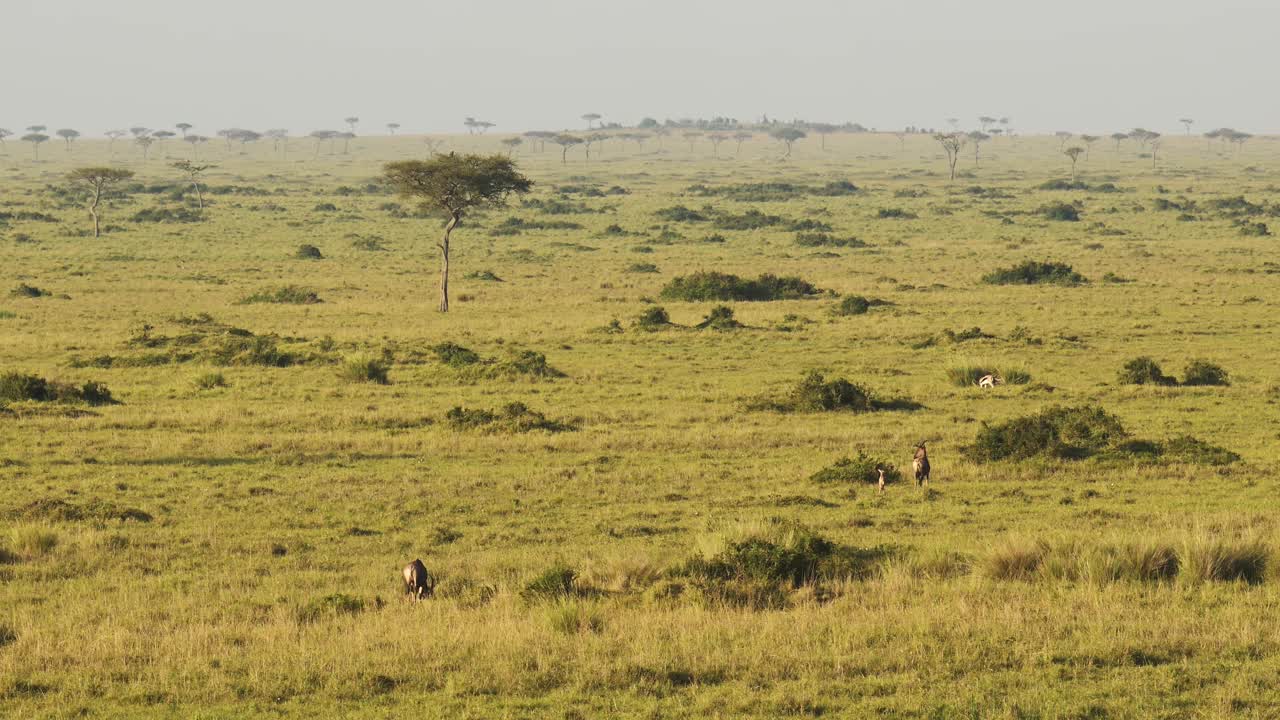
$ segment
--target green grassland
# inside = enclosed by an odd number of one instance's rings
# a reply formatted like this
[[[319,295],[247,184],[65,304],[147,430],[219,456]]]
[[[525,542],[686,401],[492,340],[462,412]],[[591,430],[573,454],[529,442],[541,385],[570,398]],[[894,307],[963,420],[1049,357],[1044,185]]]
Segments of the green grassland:
[[[801,140],[790,160],[761,135],[741,147],[611,141],[591,152],[522,146],[515,156],[535,191],[467,221],[454,235],[453,311],[436,313],[438,220],[378,183],[382,162],[427,156],[420,138],[358,138],[347,155],[294,139],[286,158],[267,143],[199,148],[211,163],[202,215],[165,159],[191,156],[179,141],[152,148],[149,161],[122,142],[43,146],[39,162],[10,139],[0,169],[0,371],[107,386],[116,403],[11,400],[0,418],[0,714],[9,717],[558,717],[1272,718],[1280,714],[1280,487],[1276,300],[1280,295],[1280,243],[1255,223],[1280,225],[1280,146],[1262,137],[1237,152],[1191,137],[1166,140],[1155,165],[1132,144],[1094,146],[1074,190],[1040,189],[1071,171],[1055,137],[1004,138],[964,151],[955,183],[931,137],[853,134]],[[1135,456],[978,462],[964,452],[983,428],[1059,405],[1104,407],[1136,437],[1160,443],[1188,435],[1240,455],[1228,464]],[[699,271],[801,277],[824,292],[811,298],[761,302],[688,302],[660,297],[668,281]],[[781,412],[768,405],[814,369],[900,403],[872,412]],[[136,171],[138,186],[104,210],[105,236],[93,239],[88,214],[60,190],[70,168],[110,161]],[[860,453],[909,473],[914,444],[929,439],[932,486],[812,480],[816,472]],[[1128,385],[1117,380],[1122,365],[1148,355],[1175,377],[1195,358],[1225,367],[1230,386]],[[986,284],[983,276],[1027,261],[1068,263],[1086,284]],[[794,581],[727,562],[743,548],[824,556]],[[453,422],[451,408],[494,411],[517,402],[544,416],[551,429]],[[403,601],[398,570],[417,556],[440,578],[434,600]],[[983,391],[948,377],[966,367],[1025,371],[1031,380]],[[453,136],[445,150],[500,152],[499,137]],[[485,363],[451,366],[433,349],[448,342],[476,351]],[[739,329],[696,329],[717,305],[730,305]],[[315,303],[244,302],[291,286]],[[850,295],[888,301],[855,315],[833,312]],[[660,305],[674,325],[640,328],[636,319]],[[1041,209],[1075,203],[1079,221],[1056,221]],[[861,243],[799,244],[797,231]],[[354,382],[372,366],[386,369],[388,383]],[[1173,559],[1145,574],[1135,557]],[[9,293],[21,283],[50,293],[37,298]],[[301,244],[318,247],[321,259],[297,257]]]

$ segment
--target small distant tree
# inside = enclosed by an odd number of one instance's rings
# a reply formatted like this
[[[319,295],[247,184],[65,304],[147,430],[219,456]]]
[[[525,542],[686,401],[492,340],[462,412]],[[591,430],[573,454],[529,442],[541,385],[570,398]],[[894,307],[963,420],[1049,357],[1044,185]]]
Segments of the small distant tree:
[[[197,164],[193,162],[185,160],[180,160],[170,164],[176,169],[186,174],[194,189],[197,195],[198,208],[203,211],[203,200],[202,191],[200,183],[200,177],[203,172],[217,166],[210,164]]]
[[[538,152],[545,151],[545,144],[547,140],[555,137],[556,133],[548,131],[528,131],[523,134],[523,136],[530,139],[531,144],[536,142],[538,147]]]
[[[475,118],[467,116],[464,120],[463,125],[467,128],[468,134],[475,134],[478,122]]]
[[[164,141],[176,136],[176,133],[166,130],[157,130],[152,135],[162,147]]]
[[[896,132],[892,133],[899,142],[900,148],[900,154],[905,150],[905,141],[907,136],[907,132]]]
[[[1072,146],[1065,149],[1063,152],[1071,161],[1071,182],[1074,183],[1076,179],[1076,165],[1078,160],[1081,155],[1086,153],[1085,148],[1078,146]]]
[[[337,134],[335,138],[344,140],[344,145],[343,154],[349,154],[349,142],[357,137],[355,133],[347,131],[348,132],[342,132]]]
[[[1157,165],[1157,160],[1158,152],[1164,140],[1159,135],[1159,133],[1155,133],[1155,137],[1151,137],[1148,141],[1149,147],[1151,148],[1152,164],[1153,169],[1155,169]]]
[[[328,130],[315,130],[308,135],[315,141],[314,150],[314,157],[319,157],[320,147],[323,142],[328,141],[331,143],[330,150],[332,154],[332,141],[338,135],[338,131]]]
[[[562,133],[551,138],[551,143],[562,146],[562,164],[567,164],[567,152],[571,147],[584,143],[583,139],[573,135]]]
[[[980,131],[986,133],[990,127],[997,122],[996,118],[988,116],[980,116],[978,120],[980,124]]]
[[[604,143],[611,137],[605,133],[598,132],[589,134],[584,137],[584,147],[589,155],[590,148],[592,144],[597,144],[600,149],[600,153],[603,154],[604,147]]]
[[[1194,120],[1189,118],[1180,118],[1179,122],[1185,126],[1186,134],[1189,138],[1191,130],[1191,126],[1194,124]]]
[[[1073,133],[1066,131],[1056,131],[1055,136],[1060,140],[1060,151],[1064,149],[1065,143],[1073,137]]]
[[[659,126],[659,122],[655,118],[649,117],[645,117],[637,124],[637,128],[642,129],[653,129]]]
[[[441,138],[428,137],[423,137],[423,142],[427,147],[429,157],[434,157],[442,146],[445,144],[445,140]]]
[[[1150,142],[1160,137],[1160,133],[1140,128],[1136,128],[1129,133],[1130,138],[1136,140],[1139,144],[1140,150],[1145,149]]]
[[[941,145],[945,152],[950,172],[950,180],[954,182],[956,165],[958,160],[959,154],[965,143],[965,136],[957,132],[951,133],[938,133],[934,135],[934,139]]]
[[[1115,132],[1110,137],[1115,144],[1115,151],[1117,154],[1120,150],[1120,147],[1123,141],[1129,139],[1129,134],[1122,132]]]
[[[581,120],[582,119],[588,122],[588,130],[592,129],[594,122],[599,120],[603,117],[598,113],[586,113],[581,116]]]
[[[33,125],[26,128],[27,132],[32,133],[43,133],[47,130],[47,126],[43,125]]]
[[[55,134],[59,137],[64,140],[67,151],[70,153],[72,142],[82,135],[78,131],[68,128],[56,130]]]
[[[959,118],[951,117],[946,119],[946,122],[954,129],[952,130],[958,131],[960,122]]]
[[[698,138],[704,137],[704,133],[699,131],[687,131],[681,134],[689,143],[691,153],[695,148],[695,144]]]
[[[990,139],[991,136],[984,132],[978,131],[973,131],[966,135],[967,139],[974,144],[975,162],[976,167],[980,161],[980,148],[982,143]]]
[[[754,135],[750,132],[741,131],[734,134],[733,138],[736,144],[735,151],[735,157],[739,155],[743,143],[752,139]]]
[[[183,122],[175,125],[175,126],[181,133],[183,138],[185,139],[189,132],[193,128],[192,124]]]
[[[33,160],[38,162],[38,151],[39,145],[49,140],[49,136],[38,132],[32,132],[23,136],[20,140],[31,143],[33,151]]]
[[[523,144],[522,138],[516,136],[502,139],[501,143],[508,148],[507,155],[509,159],[512,155],[516,148]]]
[[[109,140],[109,151],[114,155],[114,142],[127,134],[125,130],[107,130],[104,134]]]
[[[785,159],[790,157],[792,153],[794,143],[806,137],[807,133],[795,127],[781,127],[770,132],[770,136],[784,144],[787,149],[783,157]]]
[[[129,128],[129,132],[136,138],[150,134],[151,130],[145,127],[141,126],[134,126]]]
[[[659,146],[659,150],[663,150],[663,138],[664,138],[670,135],[670,130],[666,127],[660,125],[652,128],[652,133],[658,140]]]
[[[359,118],[355,116],[350,116],[343,119],[343,122],[348,125],[349,131],[354,135],[356,127],[359,122]]]
[[[149,154],[149,149],[155,141],[154,138],[148,135],[136,136],[134,142],[142,149],[144,161],[145,163],[147,161]]]
[[[279,128],[265,130],[264,135],[273,140],[273,151],[282,151],[282,155],[287,158],[288,146],[288,140],[289,134],[287,129]]]
[[[1086,134],[1082,134],[1079,139],[1085,143],[1085,158],[1087,162],[1089,160],[1091,148],[1094,143],[1101,139],[1099,136],[1097,136]]]
[[[68,174],[67,178],[71,183],[87,190],[88,198],[88,209],[93,221],[94,231],[94,237],[100,237],[100,218],[98,210],[104,195],[110,188],[133,177],[134,173],[128,170],[105,167],[87,167],[77,169]]]
[[[820,136],[820,148],[825,150],[825,140],[828,135],[838,131],[839,127],[833,124],[827,123],[815,123],[808,126],[811,130]]]
[[[723,142],[729,139],[729,135],[722,133],[712,133],[707,136],[713,147],[713,156],[718,158],[718,146]]]
[[[496,124],[492,122],[486,121],[478,121],[474,124],[479,133],[483,135],[487,130],[491,128],[496,126]]]
[[[5,142],[5,138],[10,136],[14,133],[9,130],[4,128],[0,128],[0,147],[5,147],[7,152],[7,145]]]
[[[391,135],[395,135],[397,130],[402,126],[399,123],[391,122],[386,124],[386,127]]]
[[[199,144],[207,143],[208,138],[204,136],[196,134],[189,134],[183,138],[183,141],[188,143],[191,147],[193,160],[197,159],[198,153],[197,148]]]
[[[450,153],[427,161],[414,160],[389,163],[384,167],[384,177],[402,196],[416,198],[440,211],[447,217],[442,240],[437,244],[441,254],[440,296],[439,310],[446,313],[449,309],[448,289],[451,234],[469,212],[478,209],[503,205],[511,193],[527,194],[533,183],[519,172],[511,159],[503,156],[460,155]]]

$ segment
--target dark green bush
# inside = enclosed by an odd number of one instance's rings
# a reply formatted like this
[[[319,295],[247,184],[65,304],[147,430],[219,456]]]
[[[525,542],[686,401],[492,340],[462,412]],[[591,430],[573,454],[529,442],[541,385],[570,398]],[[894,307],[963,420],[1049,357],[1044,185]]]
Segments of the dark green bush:
[[[551,420],[541,413],[530,409],[522,403],[514,402],[506,405],[498,412],[481,409],[468,409],[458,406],[451,409],[445,415],[446,424],[453,430],[482,430],[488,432],[523,433],[538,430],[550,432],[558,432],[576,429],[573,423]]]
[[[365,357],[347,359],[341,366],[339,372],[339,377],[347,382],[385,384],[389,384],[389,365],[381,359]]]
[[[295,254],[298,259],[323,259],[323,256],[319,248],[310,244],[304,244],[299,246]]]
[[[441,362],[452,367],[463,367],[481,362],[481,358],[479,354],[467,348],[451,342],[445,342],[433,346],[429,348]]]
[[[659,306],[654,306],[645,309],[635,320],[634,326],[640,329],[652,331],[660,330],[672,326],[669,315],[663,307]]]
[[[279,304],[315,304],[323,302],[315,291],[295,285],[287,285],[278,287],[262,289],[237,301],[237,304],[254,304],[258,303]]]
[[[917,219],[918,215],[916,213],[899,208],[882,208],[877,211],[877,219]]]
[[[723,331],[728,330],[732,330],[744,327],[742,323],[735,319],[733,310],[730,307],[721,305],[712,308],[704,320],[696,325],[695,327],[699,329],[710,329]]]
[[[1011,268],[999,269],[982,277],[982,281],[988,284],[1067,284],[1072,285],[1087,282],[1085,278],[1066,263],[1027,261]]]
[[[96,382],[87,382],[80,386],[46,380],[42,377],[15,372],[0,373],[0,403],[30,401],[39,402],[82,403],[95,406],[117,404],[110,391],[104,384]]]
[[[877,483],[879,478],[877,468],[884,469],[887,483],[901,482],[902,472],[892,464],[870,456],[860,450],[856,456],[841,458],[832,465],[818,471],[810,477],[811,481],[826,484],[848,484]]]
[[[1228,373],[1222,367],[1204,360],[1197,359],[1189,362],[1184,371],[1182,384],[1190,386],[1224,386],[1229,385]]]
[[[859,248],[866,247],[867,243],[855,237],[841,238],[833,236],[829,233],[817,232],[800,232],[795,235],[795,243],[802,247],[846,247]]]
[[[1062,407],[1055,406],[1036,414],[1013,419],[996,425],[984,425],[978,432],[973,444],[962,451],[968,458],[977,462],[989,462],[1010,459],[1019,460],[1037,457],[1080,458],[1097,454],[1114,447],[1128,438],[1128,434],[1118,418],[1095,406]]]
[[[765,273],[754,280],[744,279],[735,275],[713,271],[700,271],[691,275],[676,277],[665,286],[660,294],[663,299],[683,301],[764,301],[805,298],[819,294],[819,289],[798,277],[780,277]]]
[[[529,601],[565,598],[574,595],[574,583],[578,576],[577,571],[564,565],[556,565],[537,575],[526,583],[520,592],[522,598]]]
[[[1057,202],[1041,207],[1039,213],[1048,220],[1058,221],[1075,222],[1080,220],[1080,215],[1077,207],[1069,203]]]
[[[821,372],[811,371],[803,376],[801,380],[784,395],[777,398],[760,398],[747,404],[751,409],[768,410],[779,412],[824,412],[833,411],[866,412],[876,409],[868,391],[842,378],[828,381]]]
[[[464,276],[467,279],[491,282],[504,282],[501,278],[491,271],[487,270],[482,271],[474,271],[469,273]]]
[[[1119,373],[1118,380],[1122,384],[1171,386],[1176,384],[1176,379],[1163,374],[1161,367],[1150,357],[1143,356],[1127,361]]]
[[[31,298],[47,297],[52,295],[52,292],[24,283],[20,283],[10,291],[10,295],[14,297]]]
[[[706,222],[711,218],[700,212],[692,210],[682,205],[670,207],[659,210],[654,214],[660,219],[672,222]]]
[[[1161,455],[1167,459],[1190,464],[1195,464],[1219,466],[1231,464],[1241,460],[1241,456],[1231,451],[1208,443],[1190,436],[1183,436],[1166,441],[1161,447]]]
[[[659,270],[655,263],[633,263],[626,268],[625,272],[632,273],[658,273]]]
[[[147,208],[133,214],[129,219],[136,223],[195,223],[203,220],[204,216],[200,210],[184,207],[160,207],[156,208]]]

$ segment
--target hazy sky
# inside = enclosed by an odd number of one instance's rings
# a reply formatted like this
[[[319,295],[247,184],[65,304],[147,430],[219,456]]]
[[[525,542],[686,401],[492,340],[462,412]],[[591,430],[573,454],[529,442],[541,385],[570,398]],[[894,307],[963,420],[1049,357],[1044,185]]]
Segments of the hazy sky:
[[[943,128],[946,117],[960,117],[967,129],[979,114],[1008,115],[1019,132],[1109,132],[1141,126],[1175,133],[1179,117],[1193,117],[1198,131],[1226,125],[1257,133],[1280,131],[1280,96],[1273,76],[1280,59],[1280,0],[986,0],[978,3],[943,0],[452,0],[222,0],[187,4],[170,0],[0,0],[0,126],[16,131],[33,124],[76,128],[88,135],[136,124],[157,128],[190,121],[205,135],[224,127],[284,127],[296,134],[342,127],[341,118],[358,115],[361,133],[384,132],[385,122],[400,122],[404,132],[458,132],[465,115],[498,123],[495,132],[580,127],[587,111],[630,125],[641,118],[726,115],[748,121],[761,116],[844,122],[892,130],[910,124]]]

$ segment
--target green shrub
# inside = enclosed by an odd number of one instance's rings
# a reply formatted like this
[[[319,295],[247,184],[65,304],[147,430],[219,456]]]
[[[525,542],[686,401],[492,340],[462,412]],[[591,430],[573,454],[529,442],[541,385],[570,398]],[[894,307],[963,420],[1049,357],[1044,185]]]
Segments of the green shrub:
[[[504,282],[501,278],[491,271],[487,270],[482,271],[474,271],[469,273],[464,276],[467,279],[489,282]]]
[[[877,211],[877,219],[917,219],[918,215],[916,213],[898,208],[882,208]]]
[[[1077,207],[1071,204],[1062,202],[1057,202],[1041,207],[1039,213],[1047,219],[1055,221],[1075,222],[1080,220],[1079,211]]]
[[[0,320],[16,319],[17,315],[15,312],[6,310],[0,310]]]
[[[336,212],[338,209],[336,205],[330,202],[321,202],[314,206],[313,210],[319,212]]]
[[[467,348],[451,342],[445,342],[433,346],[429,348],[441,362],[451,367],[459,368],[482,362],[479,354]]]
[[[194,386],[200,390],[210,390],[227,386],[226,380],[223,374],[214,372],[215,373],[207,373],[197,376],[193,381]]]
[[[1197,359],[1189,362],[1184,371],[1182,384],[1190,386],[1224,386],[1229,385],[1228,374],[1222,367],[1204,360]]]
[[[445,414],[445,422],[452,430],[481,430],[487,432],[522,433],[537,430],[552,432],[567,431],[577,429],[573,423],[553,420],[519,402],[513,402],[506,405],[498,412],[481,409],[468,409],[458,406],[451,409]]]
[[[1118,379],[1121,384],[1170,386],[1176,384],[1176,379],[1163,374],[1161,367],[1151,357],[1143,356],[1127,361],[1119,373]]]
[[[295,254],[298,259],[323,259],[323,256],[319,248],[310,244],[304,244],[299,246]]]
[[[795,235],[795,243],[802,247],[843,247],[858,248],[867,247],[867,243],[855,237],[839,238],[827,233],[818,232],[814,233],[800,232]]]
[[[698,323],[695,327],[699,329],[709,329],[723,331],[738,329],[744,327],[742,323],[735,319],[733,309],[727,306],[721,305],[712,308],[702,322]]]
[[[1231,451],[1208,443],[1190,436],[1183,436],[1169,440],[1160,446],[1160,455],[1168,459],[1189,464],[1194,464],[1220,466],[1231,464],[1241,460],[1241,456]]]
[[[864,389],[843,378],[828,381],[820,371],[809,371],[793,388],[780,398],[766,398],[757,400],[749,405],[752,409],[772,410],[778,412],[828,412],[832,411],[867,412],[875,409],[870,394]]]
[[[672,222],[705,222],[710,219],[706,214],[693,210],[681,205],[671,207],[658,210],[655,215],[660,219]]]
[[[1128,434],[1119,419],[1096,406],[1061,407],[1055,406],[1036,414],[1013,419],[996,425],[984,425],[978,432],[973,444],[961,452],[975,462],[990,462],[1009,459],[1019,460],[1037,457],[1080,458],[1100,453],[1128,438]]]
[[[341,366],[339,372],[339,377],[347,382],[362,383],[389,384],[389,364],[379,359],[368,357],[358,357],[346,360]]]
[[[658,267],[652,263],[634,263],[625,268],[625,272],[632,273],[658,273],[659,271]]]
[[[520,595],[523,599],[531,601],[568,598],[574,594],[574,583],[578,576],[577,571],[564,565],[555,565],[530,579],[520,591]]]
[[[669,315],[663,307],[659,306],[654,306],[645,309],[635,320],[634,326],[639,329],[651,331],[661,330],[672,326]]]
[[[259,303],[282,304],[315,304],[323,302],[316,292],[296,285],[287,285],[273,288],[265,288],[239,300],[236,304],[252,304]]]
[[[780,277],[765,273],[754,280],[744,279],[735,275],[713,271],[700,271],[690,275],[673,278],[659,294],[663,299],[685,301],[764,301],[805,298],[819,294],[819,290],[811,284],[797,277]]]
[[[1271,235],[1268,224],[1260,222],[1245,222],[1240,225],[1240,233],[1242,236],[1265,237]]]
[[[106,386],[97,382],[88,382],[80,386],[46,380],[40,376],[23,374],[18,372],[8,372],[0,375],[0,403],[29,401],[40,402],[81,403],[92,405],[108,405],[117,403]]]
[[[826,484],[852,484],[877,483],[879,478],[877,468],[884,469],[887,484],[902,481],[901,471],[892,464],[870,456],[860,450],[856,456],[841,458],[832,465],[822,469],[810,476],[811,481]]]
[[[874,298],[868,298],[861,296],[846,296],[830,310],[832,314],[838,316],[851,316],[864,314],[874,307],[891,305],[890,301]]]
[[[129,220],[135,223],[194,223],[204,221],[204,215],[200,210],[186,207],[157,207],[153,208],[147,208],[130,215]]]
[[[1067,263],[1027,261],[1017,266],[997,270],[982,277],[982,282],[989,284],[1054,284],[1073,285],[1088,282]]]

